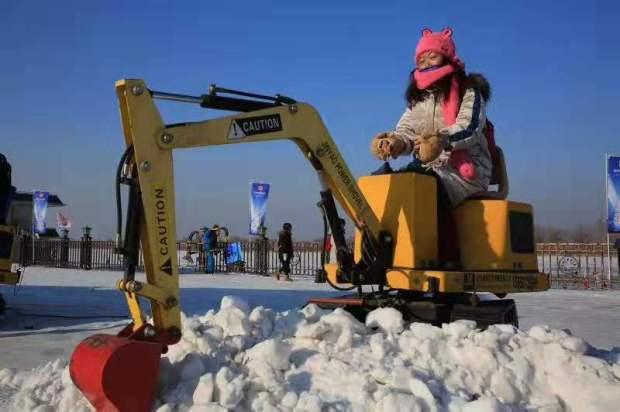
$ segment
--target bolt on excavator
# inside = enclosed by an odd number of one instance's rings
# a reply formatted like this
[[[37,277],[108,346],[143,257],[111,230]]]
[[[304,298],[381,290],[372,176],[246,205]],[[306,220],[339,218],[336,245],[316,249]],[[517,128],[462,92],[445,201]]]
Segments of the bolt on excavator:
[[[400,310],[406,320],[439,324],[459,319],[473,319],[482,327],[496,323],[519,324],[514,300],[502,299],[507,293],[545,291],[549,288],[549,276],[538,271],[534,240],[533,212],[531,205],[506,200],[508,184],[505,163],[500,155],[499,189],[466,201],[455,210],[460,258],[458,268],[449,268],[438,259],[436,179],[413,172],[354,178],[314,106],[280,95],[268,96],[211,86],[207,94],[196,96],[154,91],[142,79],[118,80],[116,86],[126,146],[118,166],[116,178],[118,250],[125,258],[125,272],[117,287],[125,295],[132,320],[117,336],[101,334],[88,337],[77,346],[71,358],[70,373],[73,381],[98,411],[149,411],[156,395],[160,356],[181,339],[181,308],[176,240],[174,181],[172,151],[176,149],[282,140],[292,140],[317,174],[320,184],[320,207],[335,243],[337,262],[323,266],[328,281],[335,289],[355,291],[343,297],[311,301],[324,308],[343,307],[360,319],[373,308],[390,306]],[[165,124],[155,104],[158,99],[197,104],[204,108],[236,112],[232,115],[203,121]],[[337,203],[355,224],[355,247],[348,247]],[[122,237],[121,184],[129,187],[124,234]],[[144,257],[145,281],[135,279],[141,245]],[[477,298],[479,292],[490,292],[501,298],[487,301]],[[148,321],[140,300],[148,300],[152,319]],[[372,292],[365,291],[363,286],[372,286]]]

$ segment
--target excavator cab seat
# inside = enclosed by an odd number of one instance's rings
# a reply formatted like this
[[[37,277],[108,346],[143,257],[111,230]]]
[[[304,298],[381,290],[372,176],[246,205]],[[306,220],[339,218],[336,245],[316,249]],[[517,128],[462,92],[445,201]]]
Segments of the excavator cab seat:
[[[480,200],[484,199],[489,200],[504,200],[507,198],[509,190],[509,186],[507,170],[505,158],[502,150],[500,147],[496,147],[497,156],[492,165],[492,172],[490,185],[497,185],[497,190],[489,190],[477,193],[471,196],[469,200]]]
[[[463,270],[508,270],[512,271],[537,270],[535,250],[533,214],[531,205],[507,200],[509,185],[505,158],[502,150],[497,146],[497,161],[493,165],[491,185],[497,185],[497,190],[477,193],[454,210],[457,225],[461,265]]]

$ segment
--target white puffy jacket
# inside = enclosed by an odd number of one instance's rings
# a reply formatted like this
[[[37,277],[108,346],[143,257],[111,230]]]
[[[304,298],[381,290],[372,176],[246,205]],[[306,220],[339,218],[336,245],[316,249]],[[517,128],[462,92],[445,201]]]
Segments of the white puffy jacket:
[[[478,75],[477,82],[483,81],[482,86],[473,85],[465,90],[456,121],[453,125],[446,126],[444,122],[442,103],[443,96],[429,93],[423,101],[415,103],[403,113],[397,125],[393,135],[406,143],[406,151],[402,154],[411,154],[413,147],[413,140],[416,135],[420,136],[436,134],[449,141],[454,150],[467,150],[475,164],[477,176],[474,181],[464,180],[457,171],[448,163],[449,153],[444,150],[438,158],[424,166],[433,170],[437,174],[446,190],[453,208],[457,206],[468,197],[476,193],[487,190],[490,181],[492,169],[492,163],[485,135],[486,116],[484,95],[488,96],[490,91],[481,89],[489,86],[485,79]]]

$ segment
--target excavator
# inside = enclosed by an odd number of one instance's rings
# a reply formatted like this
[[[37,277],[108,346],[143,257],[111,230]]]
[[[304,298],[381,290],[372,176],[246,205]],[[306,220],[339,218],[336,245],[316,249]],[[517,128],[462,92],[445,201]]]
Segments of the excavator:
[[[17,242],[15,242],[17,232],[16,228],[8,225],[7,222],[12,193],[11,180],[11,167],[8,161],[4,155],[0,153],[0,285],[15,285],[19,282],[21,275],[21,269],[13,270],[14,266]],[[4,298],[0,294],[0,313],[4,312],[6,304]]]
[[[0,224],[0,285],[15,285],[20,282],[21,273],[21,269],[14,270],[15,252],[16,240],[16,232],[14,228],[6,225]],[[5,311],[6,302],[0,293],[0,315]]]
[[[504,161],[497,165],[502,170],[498,191],[485,193],[463,203],[454,212],[458,227],[460,266],[450,269],[438,259],[436,180],[432,177],[417,173],[402,173],[354,178],[316,109],[312,106],[282,95],[267,96],[210,85],[208,93],[197,96],[157,91],[149,88],[142,79],[125,79],[117,82],[116,87],[126,147],[118,165],[116,179],[118,250],[125,258],[125,271],[117,286],[126,298],[132,322],[116,335],[98,334],[86,338],[74,350],[70,364],[70,374],[74,383],[98,411],[149,411],[154,401],[161,355],[181,339],[181,307],[177,261],[173,164],[173,149],[286,140],[293,141],[316,173],[320,184],[320,207],[334,240],[337,262],[323,265],[327,280],[335,289],[355,291],[339,298],[313,300],[322,307],[342,307],[360,317],[376,307],[393,307],[401,311],[407,320],[439,324],[459,319],[473,319],[481,326],[497,323],[519,324],[514,300],[503,298],[509,293],[543,291],[549,289],[549,276],[538,271],[534,241],[532,205],[507,200],[507,178]],[[222,110],[234,114],[202,121],[165,124],[156,105],[158,99],[198,105],[206,109]],[[338,206],[348,215],[356,229],[354,247],[347,245]],[[124,233],[122,220],[121,185],[129,186]],[[141,245],[144,256],[145,281],[135,279]],[[481,291],[498,295],[494,300],[480,299]],[[143,299],[150,303],[150,320],[142,307]]]

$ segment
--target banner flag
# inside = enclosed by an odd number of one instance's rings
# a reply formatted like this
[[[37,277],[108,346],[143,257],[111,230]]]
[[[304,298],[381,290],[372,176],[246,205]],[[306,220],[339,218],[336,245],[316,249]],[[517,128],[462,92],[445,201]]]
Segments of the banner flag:
[[[607,233],[620,233],[620,157],[616,156],[609,156],[607,159]]]
[[[259,229],[265,222],[267,201],[271,184],[262,182],[250,182],[250,222],[249,235],[259,235],[260,231]]]
[[[70,230],[72,225],[71,220],[66,216],[60,212],[56,212],[57,225],[58,229],[62,231],[63,230]]]
[[[49,192],[41,191],[35,191],[33,194],[33,209],[35,222],[34,223],[34,232],[40,234],[46,232],[46,223],[45,221],[47,212]]]

